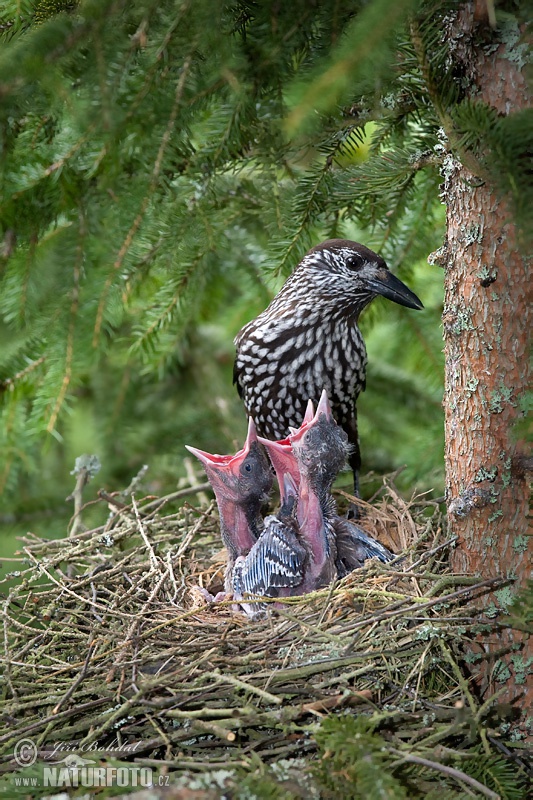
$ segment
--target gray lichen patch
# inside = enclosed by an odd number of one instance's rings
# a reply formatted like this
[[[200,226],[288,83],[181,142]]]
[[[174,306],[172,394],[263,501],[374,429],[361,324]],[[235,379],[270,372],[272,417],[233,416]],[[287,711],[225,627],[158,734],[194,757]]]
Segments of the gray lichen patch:
[[[511,398],[513,397],[513,391],[501,382],[498,388],[494,390],[491,394],[489,402],[489,411],[492,413],[501,413],[504,409],[504,405],[509,403],[514,406],[517,404],[511,402]]]

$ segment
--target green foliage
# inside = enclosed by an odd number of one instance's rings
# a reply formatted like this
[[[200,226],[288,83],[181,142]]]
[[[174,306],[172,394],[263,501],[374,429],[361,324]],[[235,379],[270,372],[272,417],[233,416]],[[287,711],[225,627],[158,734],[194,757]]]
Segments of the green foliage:
[[[511,197],[516,219],[525,235],[529,235],[533,227],[533,183],[530,178],[533,165],[533,109],[529,108],[517,111],[509,116],[499,116],[494,109],[479,101],[467,99],[453,109],[453,122],[460,137],[460,143],[477,157],[493,183],[499,188],[500,192]]]
[[[288,93],[289,105],[293,106],[288,115],[286,125],[289,134],[295,135],[305,123],[308,128],[310,123],[316,125],[316,112],[335,112],[337,105],[353,93],[354,81],[360,93],[374,92],[377,84],[386,83],[395,61],[394,50],[398,42],[398,28],[403,28],[409,13],[417,4],[416,0],[401,0],[392,5],[386,0],[376,0],[371,4],[358,3],[357,13],[348,24],[338,42],[334,43],[329,54],[324,57],[310,74],[298,75]]]
[[[328,717],[322,722],[315,735],[319,750],[319,760],[313,772],[321,789],[321,796],[328,798],[342,797],[357,800],[363,797],[369,800],[402,800],[406,798],[449,798],[455,800],[472,796],[472,789],[476,792],[475,796],[499,797],[506,800],[519,800],[524,796],[526,776],[513,762],[494,754],[488,754],[481,746],[466,742],[454,753],[453,727],[449,732],[449,736],[439,735],[441,745],[438,755],[433,747],[427,749],[413,741],[410,747],[391,742],[391,731],[378,731],[378,718],[346,715],[339,717]]]
[[[516,769],[512,762],[503,758],[484,755],[480,750],[475,756],[461,764],[461,769],[467,774],[497,794],[504,800],[519,800],[523,797],[524,787],[522,781],[517,781]]]
[[[341,797],[351,800],[363,797],[387,800],[402,800],[408,797],[406,789],[393,775],[388,766],[389,758],[381,736],[374,733],[372,724],[364,717],[345,716],[341,718],[326,718],[316,735],[317,742],[323,754],[317,769],[317,778],[324,787],[326,797]]]
[[[467,98],[463,78],[453,70],[442,24],[457,2],[310,2],[214,4],[208,1],[89,0],[79,3],[38,2],[4,4],[0,21],[0,148],[0,494],[24,508],[62,500],[71,488],[64,484],[74,461],[73,440],[102,458],[101,480],[110,488],[121,488],[144,462],[151,463],[149,491],[170,490],[181,472],[185,442],[220,452],[232,449],[245,431],[244,415],[231,383],[232,339],[241,326],[260,311],[311,243],[333,235],[353,237],[381,251],[391,267],[420,293],[428,311],[418,315],[377,303],[362,320],[371,355],[367,397],[360,402],[365,468],[391,469],[408,462],[408,481],[442,487],[442,363],[439,327],[441,277],[424,262],[441,243],[445,224],[438,197],[441,126],[457,126],[456,142],[488,161],[504,135],[507,141],[496,159],[505,193],[523,185],[513,169],[528,140],[526,115],[514,114],[492,127]]]
[[[35,4],[35,0],[4,0],[0,8],[0,37],[6,40],[10,40],[29,27],[32,19]]]

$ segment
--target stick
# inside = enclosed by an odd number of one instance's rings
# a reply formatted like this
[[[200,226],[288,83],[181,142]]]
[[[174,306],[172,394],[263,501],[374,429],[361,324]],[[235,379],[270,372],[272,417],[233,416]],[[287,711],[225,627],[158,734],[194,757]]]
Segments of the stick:
[[[149,554],[150,561],[154,570],[158,570],[159,566],[158,562],[151,544],[143,527],[142,522],[140,518],[139,511],[134,495],[132,493],[131,497],[134,510],[138,526],[140,532]]]
[[[403,754],[401,751],[394,748],[389,748],[390,752],[401,757],[403,761],[426,767],[443,773],[449,775],[459,782],[465,783],[492,800],[501,800],[500,796],[470,776],[460,770],[421,757],[408,754]]]
[[[227,682],[237,687],[255,694],[270,703],[281,705],[283,701],[281,698],[261,689],[233,676],[216,672],[206,672],[203,676],[209,677],[220,683]]]
[[[86,658],[82,669],[68,690],[52,710],[52,715],[57,715],[63,705],[72,695],[78,686],[83,680],[86,675],[89,665],[89,663],[96,647],[96,643],[93,643],[91,634],[91,638]]]
[[[200,493],[211,489],[211,486],[209,482],[198,484],[181,489],[177,491],[156,499],[142,506],[140,510],[144,515],[149,509],[156,509],[165,504],[174,500],[179,499],[194,494]]]

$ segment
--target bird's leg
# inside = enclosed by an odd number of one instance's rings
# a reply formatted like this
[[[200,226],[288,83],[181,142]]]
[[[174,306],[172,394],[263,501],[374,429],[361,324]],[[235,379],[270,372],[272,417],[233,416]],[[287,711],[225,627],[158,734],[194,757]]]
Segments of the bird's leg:
[[[349,458],[349,463],[353,473],[354,487],[354,495],[356,498],[360,498],[359,480],[359,475],[361,464],[361,459],[359,447],[357,444],[357,451],[352,454]]]
[[[357,420],[357,411],[354,405],[354,415],[343,427],[348,436],[348,440],[352,448],[348,458],[348,462],[353,474],[354,486],[354,496],[360,499],[359,482],[359,474],[361,466],[361,456],[358,433]],[[348,510],[346,515],[348,519],[356,520],[360,518],[360,510],[356,504],[350,503]]]
[[[354,495],[356,498],[360,498],[359,483],[359,474],[361,462],[359,450],[356,459],[350,456],[349,461],[350,466],[353,472],[354,486]],[[360,510],[357,504],[350,502],[348,509],[346,513],[346,517],[351,520],[359,520],[361,516]]]

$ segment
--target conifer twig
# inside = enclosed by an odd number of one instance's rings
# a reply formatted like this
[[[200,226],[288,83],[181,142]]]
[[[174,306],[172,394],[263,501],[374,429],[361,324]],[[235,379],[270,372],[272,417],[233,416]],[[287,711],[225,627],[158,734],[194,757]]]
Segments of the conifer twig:
[[[70,474],[76,475],[76,482],[74,490],[66,499],[65,501],[74,500],[74,513],[72,519],[72,526],[69,532],[69,537],[73,538],[82,526],[81,513],[83,505],[83,491],[86,485],[101,468],[99,460],[96,455],[82,455],[76,459],[74,468]]]
[[[192,55],[196,47],[196,42],[193,42],[190,51],[183,64],[176,85],[174,100],[165,131],[161,140],[152,171],[149,188],[143,199],[139,210],[130,227],[113,264],[112,271],[106,280],[98,305],[93,335],[93,347],[97,347],[103,321],[105,305],[114,279],[121,267],[147,211],[151,199],[158,184],[163,163],[163,158],[175,126],[178,112],[189,73],[192,61]]]

